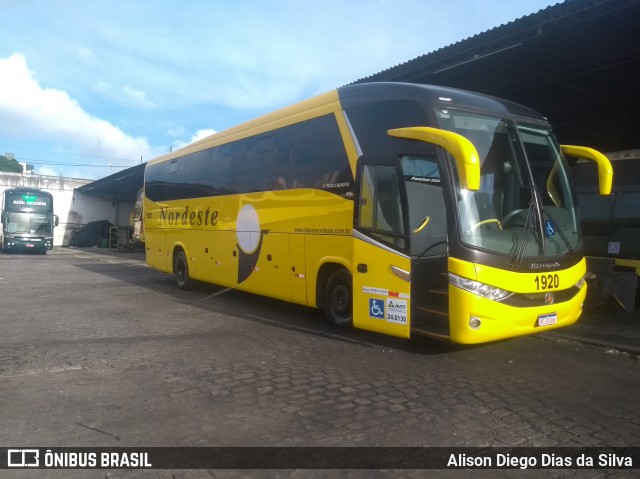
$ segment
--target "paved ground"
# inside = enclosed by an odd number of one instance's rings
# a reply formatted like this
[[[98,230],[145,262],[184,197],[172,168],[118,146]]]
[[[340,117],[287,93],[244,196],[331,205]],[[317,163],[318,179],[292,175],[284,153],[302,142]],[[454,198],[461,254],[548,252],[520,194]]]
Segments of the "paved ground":
[[[57,249],[45,256],[0,255],[0,408],[1,414],[0,445],[9,446],[597,446],[640,446],[640,363],[634,352],[587,344],[555,335],[523,338],[475,347],[454,346],[427,339],[407,341],[361,332],[337,332],[327,325],[318,311],[212,286],[189,292],[177,291],[171,277],[148,268],[138,255],[105,255],[98,251]],[[92,477],[106,478],[294,477],[468,477],[460,471],[155,471],[139,472],[113,471],[2,471],[2,477]],[[633,471],[546,471],[525,471],[525,477],[630,477]],[[473,477],[522,477],[513,471],[475,471]]]

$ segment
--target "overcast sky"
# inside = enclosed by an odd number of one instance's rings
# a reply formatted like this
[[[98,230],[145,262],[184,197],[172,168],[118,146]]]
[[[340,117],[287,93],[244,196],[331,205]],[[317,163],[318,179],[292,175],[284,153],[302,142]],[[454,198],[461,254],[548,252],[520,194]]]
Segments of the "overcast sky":
[[[227,128],[258,115],[335,88],[415,58],[557,3],[545,0],[180,0],[0,0],[3,31],[0,35],[0,154],[13,151],[18,161],[32,163],[38,173],[97,179],[180,147],[203,136]]]

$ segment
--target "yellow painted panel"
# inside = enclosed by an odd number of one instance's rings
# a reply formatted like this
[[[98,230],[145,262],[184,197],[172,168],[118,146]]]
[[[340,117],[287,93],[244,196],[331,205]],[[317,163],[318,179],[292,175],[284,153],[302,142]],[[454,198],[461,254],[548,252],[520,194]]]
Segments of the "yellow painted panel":
[[[296,303],[305,305],[309,304],[307,296],[307,286],[308,278],[306,262],[305,234],[290,234],[289,239],[290,252],[289,250],[291,268],[290,269],[291,301]]]
[[[224,286],[234,286],[237,284],[238,266],[237,237],[235,231],[223,230],[203,233],[192,253],[195,258],[198,265],[196,272],[196,279]]]
[[[323,265],[328,264],[336,264],[344,266],[350,273],[353,270],[351,261],[353,248],[352,235],[345,235],[341,236],[329,235],[305,234],[307,297],[309,306],[321,307],[316,302],[316,296],[318,275]]]
[[[145,202],[145,214],[147,233],[147,256],[149,264],[162,271],[172,273],[172,254],[175,247],[180,245],[187,253],[191,276],[202,281],[223,285],[300,303],[315,305],[316,276],[323,262],[341,263],[351,270],[353,202],[330,193],[312,189],[299,189],[173,201],[166,203]],[[297,271],[292,271],[292,266],[296,266]]]
[[[392,266],[411,273],[411,262],[409,258],[401,254],[390,251],[360,239],[354,237],[353,308],[354,327],[358,328],[406,338],[410,337],[410,313],[411,309],[410,288],[410,282],[393,273]],[[358,264],[366,265],[366,272],[358,272]]]
[[[165,233],[163,230],[155,229],[146,229],[146,236],[145,248],[146,256],[146,262],[151,266],[163,272],[172,272],[167,266],[167,255],[165,247]]]
[[[463,290],[450,284],[449,289],[450,319],[451,338],[453,342],[466,343],[479,343],[539,332],[571,325],[580,317],[587,287],[584,283],[580,291],[569,301],[550,305],[531,307],[516,307],[496,301],[490,300]],[[448,266],[451,273],[486,284],[517,293],[535,293],[568,289],[575,286],[584,275],[586,270],[586,264],[584,259],[572,267],[561,271],[526,273],[519,273],[468,262],[453,258],[449,258]],[[557,314],[557,322],[551,326],[535,327],[538,316],[547,314]],[[540,279],[542,275],[557,275],[559,285],[542,289]],[[469,326],[470,317],[477,317],[481,322],[481,327],[476,331]]]
[[[582,306],[587,290],[586,283],[574,298],[566,302],[536,307],[520,308],[513,307],[499,302],[487,300],[452,285],[449,285],[451,338],[453,342],[469,344],[479,343],[547,331],[571,325],[577,321],[582,312]],[[550,326],[535,327],[538,317],[546,314],[557,314],[557,323]],[[472,329],[468,323],[472,316],[478,318],[481,322],[480,328],[476,330]]]
[[[540,278],[541,276],[558,275],[558,286],[549,286],[543,291],[552,291],[568,289],[582,279],[586,271],[586,261],[583,259],[571,268],[559,271],[543,271],[528,273],[520,273],[469,262],[449,257],[448,266],[450,272],[460,276],[517,293],[528,293],[539,292],[543,290]]]
[[[449,256],[448,261],[448,270],[452,273],[469,279],[476,280],[476,275],[475,266],[473,263],[455,258]]]
[[[579,263],[568,269],[559,271],[542,271],[530,273],[518,273],[482,265],[475,264],[476,274],[476,280],[483,283],[517,293],[530,293],[534,292],[563,290],[572,287],[585,275],[586,269],[586,263],[583,258]],[[558,283],[558,287],[554,285],[542,288],[542,276],[548,277],[549,275],[553,276],[557,275]]]
[[[270,232],[268,233],[263,233],[261,248],[258,260],[248,278],[238,285],[238,289],[249,291],[254,293],[288,301],[291,301],[290,265],[289,256],[289,239],[287,234]]]
[[[640,260],[619,259],[615,259],[615,264],[619,266],[633,267],[635,270],[636,274],[640,275]]]

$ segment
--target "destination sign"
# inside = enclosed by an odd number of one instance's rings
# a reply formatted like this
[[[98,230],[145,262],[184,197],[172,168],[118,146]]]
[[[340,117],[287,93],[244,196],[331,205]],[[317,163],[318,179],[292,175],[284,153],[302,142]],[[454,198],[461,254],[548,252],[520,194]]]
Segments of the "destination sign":
[[[51,198],[46,196],[23,194],[11,194],[13,195],[8,195],[6,205],[7,209],[11,211],[22,211],[43,212],[47,212],[51,211]]]

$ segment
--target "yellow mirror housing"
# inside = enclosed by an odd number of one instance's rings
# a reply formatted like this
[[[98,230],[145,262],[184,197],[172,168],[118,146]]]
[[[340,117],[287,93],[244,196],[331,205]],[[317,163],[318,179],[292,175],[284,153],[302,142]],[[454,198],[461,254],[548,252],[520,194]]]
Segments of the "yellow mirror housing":
[[[599,194],[604,196],[611,193],[613,174],[612,166],[608,158],[598,151],[594,149],[586,147],[569,145],[561,145],[561,149],[565,155],[586,159],[597,163],[599,184]]]
[[[408,127],[388,130],[389,136],[418,140],[436,144],[444,148],[454,157],[460,178],[462,187],[471,190],[478,191],[480,184],[480,163],[479,156],[475,147],[468,139],[456,133],[431,127]]]

